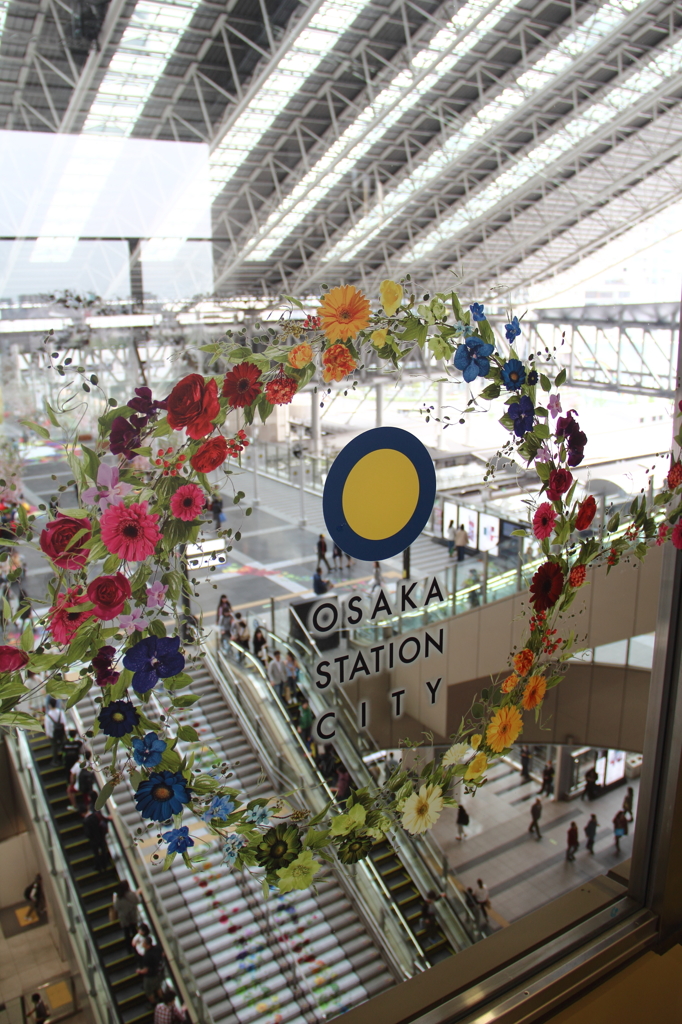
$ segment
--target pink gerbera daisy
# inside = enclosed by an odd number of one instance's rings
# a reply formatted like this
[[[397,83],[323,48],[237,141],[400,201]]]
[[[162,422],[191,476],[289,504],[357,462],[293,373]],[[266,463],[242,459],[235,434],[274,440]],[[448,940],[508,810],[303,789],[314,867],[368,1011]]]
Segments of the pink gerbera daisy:
[[[152,554],[161,535],[157,525],[159,515],[147,513],[147,501],[126,506],[123,504],[111,505],[101,517],[101,537],[106,549],[127,561],[142,561]]]
[[[172,513],[175,517],[185,521],[192,521],[199,515],[204,508],[206,499],[203,490],[194,484],[187,484],[180,487],[172,496],[170,502],[170,508]]]
[[[550,537],[554,528],[557,516],[551,504],[546,502],[539,505],[533,519],[533,529],[536,539],[543,540]]]

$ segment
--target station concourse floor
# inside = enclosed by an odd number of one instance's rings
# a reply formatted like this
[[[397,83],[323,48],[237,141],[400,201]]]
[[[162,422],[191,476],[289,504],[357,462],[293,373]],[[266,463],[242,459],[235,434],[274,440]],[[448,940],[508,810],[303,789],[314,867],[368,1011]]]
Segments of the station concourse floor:
[[[491,929],[505,926],[599,875],[604,874],[631,855],[635,821],[629,824],[629,834],[620,840],[621,854],[616,854],[612,819],[622,805],[628,784],[634,788],[634,813],[636,817],[639,779],[627,780],[590,802],[577,797],[568,801],[553,800],[542,795],[543,813],[540,821],[541,841],[528,832],[531,805],[539,793],[540,783],[534,779],[524,783],[518,770],[505,762],[499,762],[489,771],[489,782],[472,797],[462,796],[462,802],[471,819],[464,839],[457,841],[456,810],[447,807],[434,827],[433,833],[462,885],[475,889],[479,878],[489,887],[492,909],[489,913]],[[566,861],[567,832],[572,820],[577,824],[580,842],[574,861]],[[586,839],[583,830],[593,812],[599,821],[593,856],[586,849]]]

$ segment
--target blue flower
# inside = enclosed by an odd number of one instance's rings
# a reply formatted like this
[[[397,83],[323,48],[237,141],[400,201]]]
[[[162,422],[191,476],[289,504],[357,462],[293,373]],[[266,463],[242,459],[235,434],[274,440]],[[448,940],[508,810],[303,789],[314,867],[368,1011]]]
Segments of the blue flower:
[[[179,853],[183,853],[189,848],[195,845],[193,840],[189,835],[189,827],[183,826],[161,834],[163,839],[168,845],[168,854]]]
[[[473,302],[469,307],[474,321],[476,322],[485,321],[486,317],[484,313],[484,303]]]
[[[118,738],[132,732],[139,722],[139,714],[129,701],[117,700],[102,708],[98,716],[101,731],[106,735]]]
[[[526,432],[531,431],[533,426],[534,408],[533,403],[529,397],[524,395],[516,402],[509,405],[508,412],[514,423],[514,431],[515,435],[522,438]]]
[[[265,806],[259,805],[252,808],[248,809],[244,817],[246,821],[259,825],[268,825],[270,822],[271,814],[271,810]]]
[[[539,376],[537,371],[533,369],[529,372],[527,376],[526,381],[529,386],[534,386],[538,383]]]
[[[454,366],[463,372],[463,377],[465,381],[470,383],[479,376],[483,377],[487,375],[490,369],[489,356],[494,352],[494,346],[485,342],[479,337],[473,336],[465,339],[465,343],[458,345],[454,359]]]
[[[184,656],[179,653],[180,637],[159,637],[152,635],[141,640],[124,655],[123,666],[134,673],[132,681],[133,688],[139,693],[144,693],[153,688],[159,678],[166,678],[174,676],[183,671],[185,664]]]
[[[520,336],[521,332],[518,317],[514,316],[512,319],[511,323],[505,325],[505,332],[508,343],[513,343],[516,337]]]
[[[201,816],[204,821],[209,822],[215,818],[225,822],[235,809],[235,803],[228,797],[214,797],[206,812]]]
[[[162,759],[163,753],[167,746],[166,742],[158,737],[158,735],[152,732],[148,732],[143,738],[136,737],[132,739],[133,755],[135,762],[139,765],[144,765],[150,768],[159,765]]]
[[[235,863],[240,850],[249,843],[245,836],[234,833],[227,836],[224,843],[223,852],[223,862],[229,867],[233,867]]]
[[[165,771],[152,773],[148,780],[141,782],[135,794],[135,802],[138,810],[143,818],[148,818],[159,821],[164,821],[181,812],[182,806],[190,801],[190,792],[185,779],[181,773]]]
[[[505,363],[501,369],[501,375],[505,385],[508,390],[518,390],[526,380],[526,371],[521,361],[514,359],[510,359]]]

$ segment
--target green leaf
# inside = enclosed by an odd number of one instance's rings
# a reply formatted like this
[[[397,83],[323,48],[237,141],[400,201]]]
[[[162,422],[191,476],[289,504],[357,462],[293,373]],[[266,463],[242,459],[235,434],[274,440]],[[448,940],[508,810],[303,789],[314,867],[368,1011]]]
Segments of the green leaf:
[[[484,708],[482,704],[478,703],[474,703],[471,709],[472,716],[476,719],[482,719],[484,712]]]
[[[155,618],[149,623],[149,627],[150,633],[158,637],[166,637],[166,629],[161,619]]]
[[[612,516],[608,523],[607,527],[607,531],[610,533],[614,532],[618,529],[620,521],[620,515],[621,514],[617,513]]]
[[[264,424],[275,408],[262,396],[258,404],[258,409],[261,420]]]
[[[544,440],[549,438],[550,434],[550,430],[548,424],[537,422],[534,427],[534,432],[537,437]]]
[[[198,741],[199,737],[196,731],[192,726],[186,725],[182,725],[178,727],[177,734],[179,739],[185,741]]]
[[[564,367],[559,373],[556,377],[554,383],[555,387],[559,388],[565,383],[567,375],[566,369]]]
[[[282,295],[282,297],[285,301],[289,301],[300,309],[305,310],[300,300],[292,296],[286,295]]]
[[[18,422],[35,432],[41,437],[46,439],[50,439],[50,433],[47,429],[32,421],[20,418]]]
[[[183,672],[171,677],[164,679],[164,687],[168,692],[180,689],[192,684],[193,680],[189,674]]]
[[[523,537],[524,538],[528,536],[527,532],[522,529],[518,529],[520,530],[516,530],[512,531],[511,536]]]
[[[33,626],[29,621],[21,637],[20,644],[22,650],[26,652],[30,652],[33,650],[34,638]]]
[[[501,389],[499,383],[492,383],[481,391],[479,397],[486,400],[491,400],[499,397]]]
[[[541,373],[539,378],[542,389],[546,392],[550,392],[552,388],[551,382],[546,375]]]
[[[102,788],[98,795],[95,805],[95,810],[100,810],[113,793],[114,789],[114,782],[110,779]]]
[[[58,419],[55,411],[46,400],[45,405],[47,414],[50,421],[53,425],[59,428],[61,425]]]
[[[121,558],[116,554],[110,553],[103,563],[103,574],[112,574],[117,570],[121,563]]]
[[[110,694],[112,700],[117,700],[122,698],[126,692],[132,681],[133,673],[127,669],[123,669],[120,674],[119,678],[115,684],[111,687]]]
[[[196,703],[200,699],[200,695],[192,694],[187,694],[183,695],[179,695],[172,698],[171,702],[174,707],[179,707],[181,708],[188,707]]]
[[[83,467],[86,474],[92,481],[96,483],[100,462],[99,458],[96,453],[81,443],[81,449],[83,456],[84,467]]]
[[[478,321],[477,325],[480,335],[486,343],[494,345],[496,340],[493,330],[488,320]]]
[[[548,481],[551,473],[551,468],[549,464],[537,462],[535,466],[536,471],[540,479],[544,482]]]
[[[152,437],[162,437],[167,436],[173,433],[173,428],[169,424],[166,418],[164,418],[156,425],[152,433]]]
[[[0,714],[0,726],[23,728],[30,731],[43,732],[43,727],[42,723],[26,713],[20,712],[6,712]]]
[[[92,685],[93,680],[88,675],[85,680],[69,698],[65,707],[68,709],[72,707],[80,701],[89,691]]]

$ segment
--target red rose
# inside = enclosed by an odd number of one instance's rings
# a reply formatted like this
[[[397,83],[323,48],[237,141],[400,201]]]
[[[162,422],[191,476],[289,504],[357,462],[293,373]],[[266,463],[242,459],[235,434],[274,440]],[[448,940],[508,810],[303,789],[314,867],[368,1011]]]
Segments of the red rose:
[[[190,464],[197,472],[204,473],[208,473],[219,467],[226,459],[228,455],[228,448],[226,439],[222,435],[218,435],[203,443],[201,446],[190,459]]]
[[[73,518],[58,512],[57,517],[46,525],[39,538],[40,547],[56,566],[71,570],[82,568],[88,558],[91,535],[91,522],[86,518]],[[83,530],[87,531],[79,539],[74,541],[74,537]]]
[[[597,510],[596,502],[594,497],[590,495],[582,502],[579,508],[576,520],[575,528],[579,531],[584,531],[589,527],[593,520]]]
[[[25,652],[12,646],[2,645],[0,648],[0,674],[17,671],[26,665],[29,660],[29,655]]]
[[[167,417],[169,425],[174,429],[186,428],[187,435],[194,439],[200,439],[210,433],[213,428],[212,420],[221,412],[216,381],[212,379],[206,383],[201,374],[191,374],[176,384],[167,400]]]
[[[573,479],[572,474],[566,469],[560,468],[550,473],[547,495],[552,501],[560,500],[562,495],[568,491],[572,485]]]
[[[125,601],[131,598],[131,588],[128,580],[121,572],[111,576],[101,576],[91,582],[87,588],[87,598],[94,603],[93,613],[102,620],[112,620],[122,612]]]

